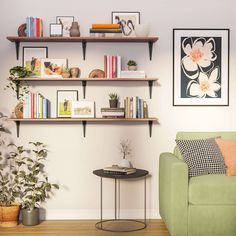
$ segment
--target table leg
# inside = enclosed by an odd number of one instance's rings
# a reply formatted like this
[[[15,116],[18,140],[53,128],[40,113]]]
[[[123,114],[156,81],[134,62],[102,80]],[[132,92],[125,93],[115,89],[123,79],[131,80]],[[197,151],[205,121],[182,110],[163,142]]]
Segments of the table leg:
[[[103,190],[102,187],[103,187],[102,184],[102,176],[101,178],[101,190],[100,188],[101,196],[101,204],[100,202],[101,206],[101,220],[100,218],[101,222],[101,229],[103,229],[102,226],[103,217],[102,212],[103,214],[102,210],[103,212],[102,199],[103,196],[102,191]]]
[[[115,179],[115,221],[117,218],[117,179]]]
[[[144,184],[144,218],[145,228],[146,226],[146,177],[145,175]]]

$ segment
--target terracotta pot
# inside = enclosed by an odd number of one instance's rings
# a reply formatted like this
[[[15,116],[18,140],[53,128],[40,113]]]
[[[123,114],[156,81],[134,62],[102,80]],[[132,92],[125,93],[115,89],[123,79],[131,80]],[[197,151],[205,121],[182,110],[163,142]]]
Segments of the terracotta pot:
[[[118,106],[118,100],[109,100],[110,108],[117,108]]]
[[[20,206],[19,204],[15,203],[10,206],[0,206],[0,227],[14,227],[18,225],[19,218]]]
[[[33,210],[23,209],[22,210],[22,224],[26,226],[31,226],[38,225],[40,223],[39,212],[39,208],[34,208]]]
[[[70,36],[73,37],[79,37],[80,36],[80,32],[78,22],[72,22],[72,25],[70,29]]]

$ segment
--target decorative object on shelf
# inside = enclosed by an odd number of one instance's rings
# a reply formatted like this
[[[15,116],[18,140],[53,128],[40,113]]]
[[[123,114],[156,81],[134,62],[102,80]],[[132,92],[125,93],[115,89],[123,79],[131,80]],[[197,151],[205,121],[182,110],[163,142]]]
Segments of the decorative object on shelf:
[[[79,78],[80,74],[80,70],[79,67],[71,67],[70,69],[70,73],[72,78]]]
[[[62,26],[63,32],[62,36],[63,34],[63,37],[70,37],[70,29],[72,25],[72,24],[74,21],[74,16],[57,16],[56,18],[56,22],[57,24],[61,24]]]
[[[128,70],[131,71],[136,71],[137,69],[137,62],[133,60],[129,60],[127,63],[128,67]]]
[[[149,34],[150,30],[150,26],[147,22],[146,24],[137,24],[135,27],[135,35],[138,37],[147,37]]]
[[[91,78],[105,78],[105,72],[103,70],[99,69],[95,69],[90,72],[88,77]]]
[[[94,118],[95,114],[94,109],[94,105],[95,107],[94,101],[75,101],[73,102],[72,103],[72,113],[71,117],[74,118]]]
[[[22,24],[18,27],[18,31],[16,32],[18,32],[18,36],[21,37],[26,37],[27,36],[26,31],[26,23],[23,24]]]
[[[59,24],[51,23],[50,26],[50,37],[62,37],[63,35],[63,29],[61,24]]]
[[[15,113],[16,118],[21,119],[23,119],[23,102],[19,102],[16,106],[14,111]]]
[[[113,12],[112,13],[112,23],[120,24],[122,31],[124,36],[135,36],[135,35],[134,31],[137,24],[140,24],[140,12],[121,12],[115,11]]]
[[[62,74],[63,68],[67,67],[67,59],[48,59],[45,58],[41,59],[41,77],[46,78],[62,78]]]
[[[127,139],[125,140],[121,140],[120,143],[120,147],[119,145],[120,152],[122,155],[122,160],[120,162],[120,166],[123,167],[127,168],[131,168],[132,166],[131,162],[126,159],[127,157],[127,156],[131,155],[132,152],[131,145],[130,141]]]
[[[31,77],[40,77],[41,75],[41,58],[48,58],[48,47],[23,47],[22,62],[23,67],[25,67],[32,72],[30,76]]]
[[[62,74],[62,78],[70,78],[71,76],[70,69],[66,67],[64,69],[63,67]]]
[[[228,94],[229,85],[229,29],[185,29],[180,28],[176,29],[173,29],[173,63],[173,106],[229,106],[229,92]]]
[[[117,108],[118,106],[119,96],[115,93],[109,93],[109,102],[110,108]]]
[[[80,31],[79,27],[78,22],[72,22],[72,25],[70,29],[70,37],[79,37],[80,35]]]
[[[57,117],[60,118],[71,117],[72,111],[72,102],[77,101],[78,99],[78,91],[76,90],[57,90]]]

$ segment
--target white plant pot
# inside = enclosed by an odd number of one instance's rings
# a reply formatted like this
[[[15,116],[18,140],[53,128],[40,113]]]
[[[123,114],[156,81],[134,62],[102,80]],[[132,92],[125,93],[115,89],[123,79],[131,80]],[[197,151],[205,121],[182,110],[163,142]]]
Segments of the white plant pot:
[[[150,29],[150,25],[148,24],[137,24],[135,27],[135,35],[138,37],[147,37],[149,35]]]
[[[130,168],[131,166],[131,165],[130,161],[126,160],[127,159],[122,159],[120,162],[120,166],[123,167]]]

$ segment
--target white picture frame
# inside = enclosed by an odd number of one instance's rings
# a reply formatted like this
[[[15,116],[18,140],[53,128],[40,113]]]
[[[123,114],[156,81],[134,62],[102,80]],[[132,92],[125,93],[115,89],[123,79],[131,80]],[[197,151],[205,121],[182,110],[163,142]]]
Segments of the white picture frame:
[[[63,68],[67,68],[67,59],[58,59],[45,58],[41,59],[41,77],[44,78],[62,78],[62,74]]]
[[[83,100],[85,101],[76,101],[72,102],[72,108],[71,117],[74,118],[94,118],[95,116],[95,111],[94,107],[95,105],[94,101],[87,101]]]

